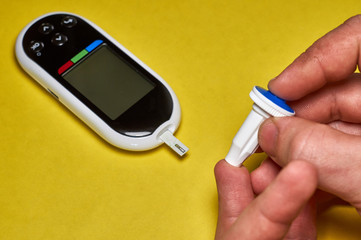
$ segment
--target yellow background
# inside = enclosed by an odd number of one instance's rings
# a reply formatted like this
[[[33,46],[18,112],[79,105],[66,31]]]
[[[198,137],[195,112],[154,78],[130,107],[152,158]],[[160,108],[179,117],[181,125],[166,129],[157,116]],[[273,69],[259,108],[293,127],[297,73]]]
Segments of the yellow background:
[[[0,239],[89,239],[213,239],[217,215],[217,197],[213,171],[214,164],[226,155],[233,137],[248,113],[252,103],[248,96],[253,85],[264,86],[319,37],[340,24],[349,17],[361,12],[361,2],[357,0],[315,1],[265,1],[163,0],[151,1],[119,0],[95,1],[89,0],[3,1],[0,11],[0,71],[1,75],[0,114]],[[182,122],[176,136],[190,148],[189,154],[181,159],[164,146],[144,153],[133,153],[114,148],[96,135],[19,68],[14,55],[14,45],[17,35],[26,24],[38,16],[51,11],[67,11],[79,14],[95,22],[164,78],[172,87],[179,98],[182,109]],[[359,239],[361,220],[354,209],[342,207],[333,209],[323,214],[318,222],[319,239]],[[251,158],[247,164],[251,170],[265,157],[261,154]]]

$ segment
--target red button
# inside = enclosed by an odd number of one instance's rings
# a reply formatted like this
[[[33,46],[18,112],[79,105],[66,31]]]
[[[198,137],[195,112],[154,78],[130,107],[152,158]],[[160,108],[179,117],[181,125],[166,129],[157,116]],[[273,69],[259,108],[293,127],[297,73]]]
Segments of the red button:
[[[62,66],[58,69],[58,74],[61,75],[63,73],[73,65],[73,62],[69,61],[67,62]]]

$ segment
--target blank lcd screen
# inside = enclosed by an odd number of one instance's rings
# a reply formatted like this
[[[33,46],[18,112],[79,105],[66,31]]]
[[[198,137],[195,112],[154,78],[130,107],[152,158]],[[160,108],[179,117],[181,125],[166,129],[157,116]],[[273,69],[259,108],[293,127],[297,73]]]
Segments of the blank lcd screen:
[[[155,85],[142,74],[137,71],[124,60],[110,49],[105,43],[100,48],[96,50],[72,69],[63,75],[64,79],[70,83],[77,90],[111,119],[114,120],[154,89]]]

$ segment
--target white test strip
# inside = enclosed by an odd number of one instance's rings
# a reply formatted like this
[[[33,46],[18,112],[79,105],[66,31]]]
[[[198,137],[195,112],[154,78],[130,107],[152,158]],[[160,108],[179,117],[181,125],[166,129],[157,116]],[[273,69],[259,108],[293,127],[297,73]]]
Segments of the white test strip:
[[[166,130],[160,137],[160,139],[164,142],[173,150],[179,155],[182,156],[190,149],[186,146],[175,137],[174,136],[169,130]]]

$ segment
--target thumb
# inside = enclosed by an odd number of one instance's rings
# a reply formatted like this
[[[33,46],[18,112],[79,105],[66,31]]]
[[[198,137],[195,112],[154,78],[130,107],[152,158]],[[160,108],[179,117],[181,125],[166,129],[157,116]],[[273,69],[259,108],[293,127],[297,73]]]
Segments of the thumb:
[[[216,235],[215,239],[220,239],[229,229],[234,223],[244,210],[250,203],[254,199],[254,195],[250,175],[248,171],[245,167],[235,167],[229,164],[225,161],[221,159],[216,165],[214,169],[215,177],[217,185],[218,194],[219,210],[218,218]]]
[[[265,121],[260,128],[259,133],[259,143],[262,149],[276,162],[283,167],[289,162],[296,160],[303,160],[312,163],[317,169],[319,181],[319,187],[324,190],[334,194],[353,204],[360,212],[361,206],[361,190],[360,186],[361,180],[361,137],[353,135],[349,135],[334,129],[327,125],[313,122],[303,119],[295,117],[286,117],[282,118],[271,118]]]

